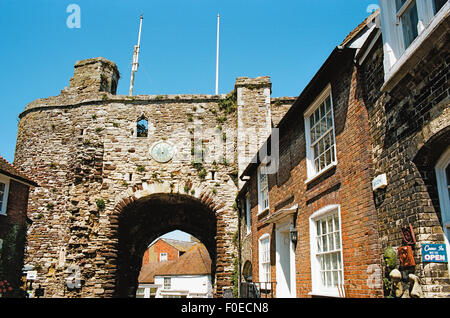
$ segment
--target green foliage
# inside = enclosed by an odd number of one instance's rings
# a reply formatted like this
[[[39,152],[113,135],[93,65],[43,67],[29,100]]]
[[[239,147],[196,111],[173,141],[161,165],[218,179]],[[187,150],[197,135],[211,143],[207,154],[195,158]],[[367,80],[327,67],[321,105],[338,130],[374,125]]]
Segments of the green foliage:
[[[140,165],[141,166],[139,166],[136,168],[137,172],[143,173],[144,171],[145,173],[145,167]]]
[[[98,200],[97,198],[96,203],[98,210],[104,210],[105,206],[105,201],[101,198],[99,199]]]
[[[239,265],[237,258],[235,258],[233,264],[234,266],[231,278],[232,279],[233,287],[233,296],[234,298],[238,298],[238,291],[239,277],[239,273],[238,269]]]
[[[397,262],[397,254],[395,250],[390,246],[386,248],[384,252],[384,257],[385,263],[388,268],[394,268]]]
[[[226,114],[231,114],[235,112],[236,110],[236,98],[237,100],[236,90],[233,90],[232,92],[227,95],[225,99],[222,99],[218,101],[219,110],[225,113]]]
[[[17,293],[22,273],[24,254],[24,248],[26,244],[26,226],[21,226],[16,224],[8,228],[0,251],[0,280],[7,280],[11,285],[14,290],[11,294],[11,297],[14,297],[14,293]]]
[[[205,169],[201,169],[198,173],[199,178],[203,180],[206,178],[207,173]]]
[[[191,163],[192,167],[194,167],[198,172],[201,171],[203,168],[203,164],[200,162],[193,162]]]

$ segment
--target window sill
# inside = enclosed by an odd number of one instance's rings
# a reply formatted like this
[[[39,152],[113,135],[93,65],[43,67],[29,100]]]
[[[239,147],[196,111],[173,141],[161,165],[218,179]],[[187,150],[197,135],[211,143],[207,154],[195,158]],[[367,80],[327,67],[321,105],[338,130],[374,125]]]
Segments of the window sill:
[[[449,14],[449,3],[447,3],[436,15],[428,26],[424,29],[391,67],[385,75],[385,82],[380,90],[386,93],[390,91],[406,76],[411,69],[420,62],[433,47],[433,42],[437,40],[444,33],[446,26],[445,22]]]
[[[258,216],[267,212],[269,212],[269,209],[271,208],[267,208],[263,210],[258,212],[257,215]]]
[[[6,212],[4,213],[0,213],[0,217],[3,217],[1,216],[6,217],[7,217],[7,213]]]
[[[309,292],[308,295],[312,296],[329,297],[338,298],[342,298],[341,294],[340,296],[338,292],[339,291],[311,291],[313,292]]]
[[[309,178],[305,181],[305,184],[308,184],[317,179],[324,174],[333,168],[337,166],[337,162],[334,162],[331,164],[326,168],[313,176]]]

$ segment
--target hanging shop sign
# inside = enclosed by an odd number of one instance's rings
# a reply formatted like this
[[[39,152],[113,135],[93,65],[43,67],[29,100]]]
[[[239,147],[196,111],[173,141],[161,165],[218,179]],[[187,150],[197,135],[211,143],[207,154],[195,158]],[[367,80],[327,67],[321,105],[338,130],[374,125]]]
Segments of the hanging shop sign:
[[[448,263],[446,248],[446,244],[422,244],[422,261],[425,262]]]

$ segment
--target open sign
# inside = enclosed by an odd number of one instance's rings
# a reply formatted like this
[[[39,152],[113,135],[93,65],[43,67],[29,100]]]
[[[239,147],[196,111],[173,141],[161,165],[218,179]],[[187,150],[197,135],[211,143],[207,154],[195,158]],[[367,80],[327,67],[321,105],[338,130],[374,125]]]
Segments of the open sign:
[[[422,247],[422,261],[425,262],[431,262],[444,263],[448,262],[447,258],[446,245],[444,244],[423,244]]]

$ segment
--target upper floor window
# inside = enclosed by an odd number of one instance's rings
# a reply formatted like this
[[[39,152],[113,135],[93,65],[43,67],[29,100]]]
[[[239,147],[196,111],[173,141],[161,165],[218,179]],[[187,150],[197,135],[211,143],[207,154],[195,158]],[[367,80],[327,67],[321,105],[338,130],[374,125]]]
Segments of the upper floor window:
[[[261,165],[258,169],[258,205],[259,213],[261,213],[265,211],[265,210],[269,208],[269,192],[268,177],[267,170],[268,170],[266,165]]]
[[[333,111],[333,106],[331,94],[331,88],[329,85],[304,114],[305,118],[306,154],[307,152],[307,167],[308,181],[336,164],[336,154],[335,137]]]
[[[5,177],[0,176],[0,214],[5,215],[6,215],[7,205],[8,192],[9,184],[9,179]]]
[[[401,24],[404,43],[405,48],[409,47],[409,46],[418,35],[418,22],[419,24],[418,16],[417,5],[416,1],[396,0],[396,6],[398,23]]]
[[[403,60],[409,57],[432,31],[436,25],[444,20],[450,6],[448,0],[380,0],[381,16],[381,23],[383,34],[385,63],[385,77],[387,81],[402,63],[403,65]]]
[[[169,260],[168,259],[168,254],[166,253],[160,253],[160,262],[165,261]]]
[[[250,196],[251,195],[247,194],[245,200],[245,204],[246,222],[246,226],[247,234],[250,234],[251,232],[251,209],[250,200]]]

